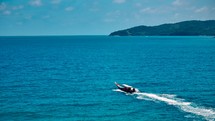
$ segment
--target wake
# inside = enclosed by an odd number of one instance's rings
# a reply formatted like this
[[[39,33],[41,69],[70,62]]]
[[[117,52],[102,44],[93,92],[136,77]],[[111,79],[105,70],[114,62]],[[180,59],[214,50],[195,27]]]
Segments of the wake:
[[[135,95],[137,99],[141,100],[145,100],[158,101],[163,102],[169,105],[171,105],[178,108],[183,111],[189,113],[196,115],[201,116],[207,120],[210,121],[215,121],[215,113],[214,109],[211,109],[203,107],[197,106],[193,103],[191,102],[187,102],[182,99],[176,98],[176,95],[162,94],[157,94],[147,93],[140,92],[131,94],[130,95]],[[113,91],[115,91],[124,92],[117,89]]]

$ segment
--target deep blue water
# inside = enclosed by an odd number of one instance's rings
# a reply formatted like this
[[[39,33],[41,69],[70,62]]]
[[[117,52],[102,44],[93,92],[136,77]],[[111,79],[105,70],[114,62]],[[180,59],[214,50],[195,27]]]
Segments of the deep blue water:
[[[119,37],[97,36],[52,36],[48,37],[0,37],[0,121],[21,121],[25,120],[52,121],[79,121],[86,120],[93,121],[105,120],[120,121],[118,120],[128,121],[132,120],[139,121],[194,121],[215,120],[215,38],[211,37]],[[130,95],[117,91],[114,82],[125,83],[133,86],[139,89],[141,93]]]

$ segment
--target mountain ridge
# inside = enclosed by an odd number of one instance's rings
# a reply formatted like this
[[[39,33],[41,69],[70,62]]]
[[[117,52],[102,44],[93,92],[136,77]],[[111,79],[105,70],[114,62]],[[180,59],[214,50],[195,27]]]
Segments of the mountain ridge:
[[[208,20],[204,21],[196,20],[193,20],[189,21],[185,21],[174,23],[168,23],[155,26],[147,26],[143,25],[137,26],[130,28],[113,32],[109,34],[111,35],[108,36],[215,36],[215,20]]]

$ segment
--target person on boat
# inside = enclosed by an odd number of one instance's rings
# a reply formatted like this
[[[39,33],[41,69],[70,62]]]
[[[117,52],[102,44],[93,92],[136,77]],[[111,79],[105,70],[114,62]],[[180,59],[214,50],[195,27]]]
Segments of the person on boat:
[[[135,92],[136,92],[136,91],[134,87],[132,91]]]

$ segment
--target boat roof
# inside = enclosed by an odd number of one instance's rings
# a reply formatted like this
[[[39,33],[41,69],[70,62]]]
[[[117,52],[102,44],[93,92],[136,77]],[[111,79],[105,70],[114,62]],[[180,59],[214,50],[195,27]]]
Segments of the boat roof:
[[[125,87],[127,87],[134,88],[132,86],[125,84],[121,84]]]

